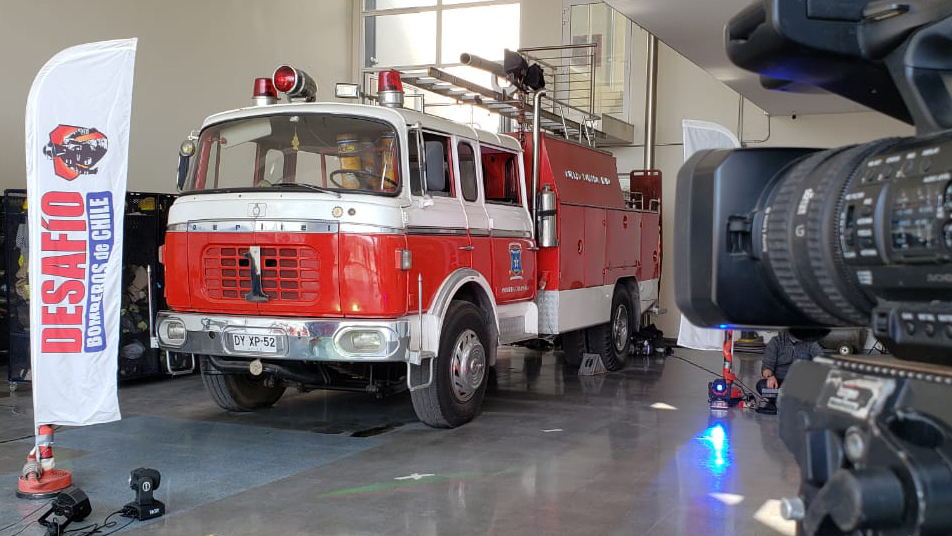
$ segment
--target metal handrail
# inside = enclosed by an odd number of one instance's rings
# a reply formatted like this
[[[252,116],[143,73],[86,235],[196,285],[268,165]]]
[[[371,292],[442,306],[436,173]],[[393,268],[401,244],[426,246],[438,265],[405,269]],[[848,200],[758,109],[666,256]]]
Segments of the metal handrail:
[[[517,51],[530,63],[535,62],[544,67],[546,79],[552,83],[546,85],[551,87],[553,97],[546,98],[554,104],[549,110],[556,112],[554,102],[559,100],[562,107],[571,102],[568,108],[583,114],[585,118],[595,117],[595,80],[597,43],[584,43],[578,44],[521,48]]]

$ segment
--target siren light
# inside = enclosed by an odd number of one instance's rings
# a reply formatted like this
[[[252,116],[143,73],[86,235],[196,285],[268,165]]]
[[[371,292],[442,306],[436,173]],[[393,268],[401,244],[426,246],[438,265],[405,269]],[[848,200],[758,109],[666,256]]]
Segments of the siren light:
[[[301,70],[287,65],[282,65],[276,69],[273,75],[273,85],[279,91],[286,94],[290,100],[303,100],[307,102],[313,102],[316,98],[317,84],[308,74]]]
[[[271,78],[256,78],[254,83],[253,94],[253,101],[255,105],[268,105],[276,103],[278,96]]]
[[[402,107],[404,103],[404,94],[400,72],[396,70],[387,70],[378,73],[378,99],[380,104],[389,107]]]

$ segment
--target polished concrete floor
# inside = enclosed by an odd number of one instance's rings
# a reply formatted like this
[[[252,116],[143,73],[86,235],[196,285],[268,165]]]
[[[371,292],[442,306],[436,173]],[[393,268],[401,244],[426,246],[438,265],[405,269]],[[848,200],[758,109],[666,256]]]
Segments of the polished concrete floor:
[[[500,352],[496,380],[476,421],[455,430],[432,430],[415,420],[408,394],[377,401],[364,394],[317,392],[287,395],[273,408],[253,414],[230,414],[219,410],[206,395],[198,375],[124,385],[119,392],[124,419],[116,423],[57,431],[57,465],[73,470],[75,483],[87,491],[94,508],[90,521],[99,521],[133,497],[126,481],[129,470],[141,466],[159,468],[164,478],[156,496],[168,505],[167,517],[126,527],[122,534],[209,535],[223,536],[332,534],[469,535],[753,535],[793,534],[793,527],[776,516],[776,500],[796,493],[799,471],[779,438],[776,417],[735,409],[725,418],[712,417],[706,405],[706,384],[713,376],[674,356],[648,361],[634,356],[624,371],[583,379],[564,370],[559,353],[507,347]],[[0,536],[44,534],[37,526],[20,523],[3,530],[44,503],[14,499],[13,484],[31,441],[32,416],[29,389],[0,393]],[[677,349],[674,354],[716,371],[721,367],[720,354]],[[739,358],[739,373],[750,385],[760,366],[757,356]]]

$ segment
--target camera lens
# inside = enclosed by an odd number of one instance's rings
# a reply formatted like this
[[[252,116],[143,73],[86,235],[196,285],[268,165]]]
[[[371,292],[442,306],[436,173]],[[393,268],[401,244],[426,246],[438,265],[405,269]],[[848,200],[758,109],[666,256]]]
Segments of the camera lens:
[[[820,325],[865,325],[875,302],[861,290],[852,272],[847,270],[843,260],[840,238],[849,221],[839,221],[846,188],[852,180],[861,181],[863,176],[858,167],[865,158],[893,142],[889,139],[877,143],[820,151],[802,157],[785,168],[771,184],[763,198],[762,209],[755,219],[755,239],[760,241],[759,246],[768,276],[782,295],[805,316]]]

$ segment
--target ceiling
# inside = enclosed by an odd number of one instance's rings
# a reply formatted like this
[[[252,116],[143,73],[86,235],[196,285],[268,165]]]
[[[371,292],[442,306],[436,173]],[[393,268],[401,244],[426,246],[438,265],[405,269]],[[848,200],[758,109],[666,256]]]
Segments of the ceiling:
[[[604,0],[608,4],[638,25],[655,35],[667,45],[772,115],[839,113],[864,111],[869,109],[841,97],[827,93],[799,94],[765,90],[761,87],[758,75],[734,66],[727,57],[724,45],[724,27],[730,18],[751,3],[751,0]]]

